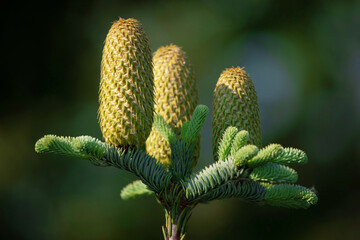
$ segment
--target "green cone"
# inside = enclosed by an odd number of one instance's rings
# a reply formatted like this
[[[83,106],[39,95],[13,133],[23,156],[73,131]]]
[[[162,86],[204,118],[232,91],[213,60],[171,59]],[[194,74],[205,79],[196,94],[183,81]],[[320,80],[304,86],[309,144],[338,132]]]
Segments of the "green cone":
[[[175,133],[179,135],[184,122],[190,120],[192,114],[198,103],[198,94],[193,69],[184,51],[182,51],[180,47],[173,45],[169,45],[158,49],[154,54],[153,58],[154,70],[155,94],[155,112],[162,116],[167,123],[172,127]],[[166,166],[170,165],[171,153],[170,145],[160,135],[154,127],[146,143],[147,152],[153,156]],[[199,156],[200,143],[198,138],[194,156],[195,164]]]
[[[139,22],[134,19],[120,19],[114,22],[106,38],[101,65],[101,76],[99,100],[100,104],[99,111],[99,121],[102,133],[106,142],[116,146],[144,146],[146,140],[150,133],[152,125],[153,119],[154,102],[153,97],[153,80],[152,55],[148,40]]]
[[[213,119],[212,124],[213,140],[212,138],[213,146],[213,154],[215,162],[218,158],[217,154],[219,141],[220,141],[223,133],[229,126],[233,126],[241,130],[247,130],[250,135],[250,143],[255,145],[261,148],[261,130],[258,105],[257,102],[257,97],[255,88],[248,74],[240,67],[233,68],[229,68],[222,72],[215,87],[213,105]]]

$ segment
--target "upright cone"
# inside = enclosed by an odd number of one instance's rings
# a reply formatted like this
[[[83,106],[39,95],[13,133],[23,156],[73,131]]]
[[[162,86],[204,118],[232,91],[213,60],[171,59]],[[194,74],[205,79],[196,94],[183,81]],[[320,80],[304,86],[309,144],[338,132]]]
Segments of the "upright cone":
[[[184,51],[182,51],[178,46],[170,45],[158,49],[154,54],[153,58],[154,70],[155,94],[155,112],[161,115],[168,124],[173,127],[175,133],[180,134],[180,132],[184,122],[190,120],[192,114],[198,103],[198,93],[193,71],[189,61]],[[171,150],[169,145],[160,135],[154,127],[146,143],[147,152],[155,157],[163,164],[168,167],[171,157]],[[196,162],[199,156],[199,139],[198,139],[194,155],[194,162]]]
[[[250,135],[250,143],[261,147],[261,130],[259,112],[255,88],[248,74],[240,67],[233,68],[229,68],[222,72],[215,88],[213,104],[213,117],[212,126],[213,138],[212,140],[214,160],[217,161],[218,159],[217,153],[218,145],[223,133],[227,127],[232,126],[236,127],[240,130],[247,130]]]
[[[114,22],[106,38],[101,65],[101,76],[99,102],[100,102],[99,113],[99,121],[102,133],[106,142],[116,146],[135,146],[139,147],[144,146],[146,140],[150,133],[153,121],[154,99],[153,89],[154,85],[153,80],[152,53],[146,36],[139,22],[134,19],[120,19]]]

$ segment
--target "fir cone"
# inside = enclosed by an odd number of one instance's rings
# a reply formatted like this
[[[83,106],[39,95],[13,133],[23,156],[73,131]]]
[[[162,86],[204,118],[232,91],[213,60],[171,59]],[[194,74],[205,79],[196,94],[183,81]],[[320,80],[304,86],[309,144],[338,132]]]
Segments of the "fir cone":
[[[172,126],[176,134],[180,134],[183,123],[190,120],[192,114],[198,103],[198,93],[193,71],[189,61],[184,51],[182,51],[178,46],[170,45],[158,49],[154,54],[153,58],[154,70],[155,98],[155,112],[162,116],[167,123]],[[168,167],[171,157],[171,151],[170,146],[160,135],[155,128],[153,128],[146,143],[147,152],[152,155],[163,164]],[[195,165],[199,156],[200,144],[200,139],[198,139],[196,145],[194,155],[194,161]]]
[[[99,100],[100,104],[99,111],[99,121],[102,133],[106,142],[116,146],[135,146],[139,147],[144,146],[146,140],[150,133],[152,127],[154,106],[152,54],[147,38],[139,22],[134,19],[120,19],[113,23],[106,38],[101,65],[101,76]]]
[[[213,138],[212,140],[214,160],[217,161],[218,159],[217,153],[218,145],[223,133],[227,127],[232,126],[236,127],[240,130],[248,130],[250,137],[250,143],[261,147],[261,130],[259,112],[255,88],[248,74],[240,67],[232,68],[223,71],[215,87],[213,105],[213,115],[212,128]]]

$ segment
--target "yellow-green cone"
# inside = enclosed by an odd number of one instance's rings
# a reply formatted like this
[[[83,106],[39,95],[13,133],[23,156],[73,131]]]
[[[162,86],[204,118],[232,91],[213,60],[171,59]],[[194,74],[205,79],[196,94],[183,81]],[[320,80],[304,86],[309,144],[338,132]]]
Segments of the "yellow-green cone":
[[[193,71],[189,61],[184,51],[182,51],[178,46],[170,45],[158,49],[154,54],[153,58],[154,70],[155,96],[155,112],[162,116],[167,123],[172,126],[176,134],[180,134],[180,131],[184,122],[190,120],[192,114],[198,103],[198,93]],[[170,162],[171,152],[169,144],[162,138],[155,128],[153,128],[149,137],[146,142],[147,152],[157,158],[163,165],[168,166]],[[194,162],[196,162],[199,156],[200,147],[199,146],[200,141],[198,139],[194,155]]]
[[[153,80],[152,53],[146,36],[139,22],[134,19],[120,19],[114,22],[106,38],[101,65],[101,76],[99,100],[100,104],[99,111],[99,121],[102,133],[106,142],[116,146],[144,146],[146,140],[150,133],[153,121],[154,99],[153,89],[154,85]]]
[[[213,140],[212,138],[213,146],[213,153],[215,161],[216,161],[218,157],[217,155],[218,145],[224,131],[230,126],[234,126],[238,128],[238,130],[247,130],[250,135],[250,143],[261,147],[261,130],[259,112],[255,88],[248,74],[240,67],[233,68],[229,68],[222,72],[215,87],[213,105],[213,119],[212,124]]]

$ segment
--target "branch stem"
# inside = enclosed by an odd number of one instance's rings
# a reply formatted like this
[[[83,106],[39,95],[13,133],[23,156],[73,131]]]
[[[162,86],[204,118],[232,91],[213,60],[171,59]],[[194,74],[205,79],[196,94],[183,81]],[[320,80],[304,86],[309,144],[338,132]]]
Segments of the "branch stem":
[[[191,210],[190,208],[187,208],[183,209],[179,209],[177,210],[173,209],[169,211],[165,210],[166,225],[166,229],[164,232],[164,239],[167,240],[180,240],[184,239],[185,235],[185,225],[191,214]],[[173,214],[175,210],[177,214]]]
[[[181,238],[180,239],[181,234],[179,228],[178,230],[177,221],[176,223],[177,219],[174,220],[176,221],[172,224],[171,225],[171,235],[169,239],[170,240],[180,240]],[[176,218],[178,218],[177,216]]]

